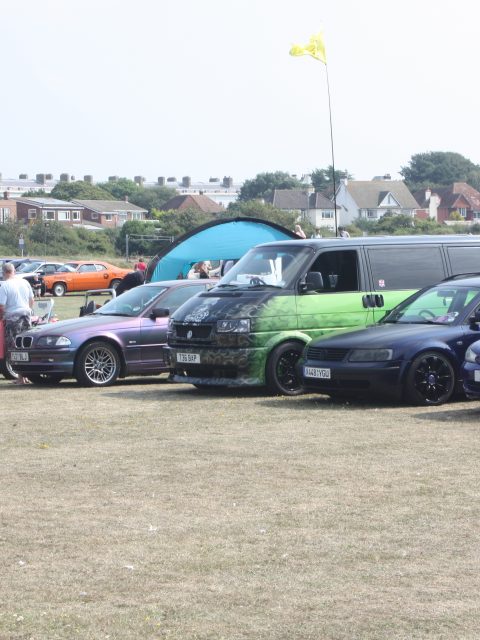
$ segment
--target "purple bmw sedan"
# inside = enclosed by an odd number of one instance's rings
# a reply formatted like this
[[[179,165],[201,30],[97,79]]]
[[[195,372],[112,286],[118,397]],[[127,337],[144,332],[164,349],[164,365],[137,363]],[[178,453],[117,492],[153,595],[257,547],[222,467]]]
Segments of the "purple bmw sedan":
[[[31,382],[39,384],[57,383],[66,378],[75,378],[81,385],[98,387],[111,385],[119,378],[135,375],[153,375],[168,372],[168,366],[163,357],[169,315],[191,297],[212,287],[218,281],[212,280],[175,280],[147,284],[133,288],[108,302],[90,315],[40,326],[32,329],[17,336],[15,350],[10,353],[12,368],[21,375],[27,376]]]

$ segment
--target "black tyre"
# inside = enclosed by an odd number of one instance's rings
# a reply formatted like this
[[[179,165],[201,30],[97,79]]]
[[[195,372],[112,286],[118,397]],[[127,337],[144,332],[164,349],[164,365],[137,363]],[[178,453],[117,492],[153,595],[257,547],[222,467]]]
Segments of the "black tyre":
[[[106,342],[97,341],[88,344],[80,351],[75,368],[75,376],[78,382],[84,386],[91,386],[95,387],[108,386],[114,383],[117,379],[120,373],[120,359],[115,347]]]
[[[0,359],[0,372],[6,379],[10,380],[14,380],[18,378],[18,374],[14,370],[11,365],[10,361],[7,359]]]
[[[448,401],[451,397],[455,389],[456,381],[455,373],[452,365],[447,357],[438,352],[431,351],[423,353],[415,358],[412,363],[407,375],[405,385],[405,396],[406,400],[416,405],[440,405]]]
[[[58,282],[54,284],[52,288],[52,292],[55,297],[61,297],[65,295],[66,291],[66,286],[64,283]]]
[[[121,281],[120,279],[113,279],[110,284],[110,286],[109,288],[116,290]]]
[[[299,358],[303,351],[304,344],[296,341],[288,341],[276,347],[271,353],[267,362],[266,371],[266,381],[268,389],[275,394],[293,396],[302,394],[304,391],[295,368]]]
[[[42,385],[54,384],[58,384],[64,377],[60,374],[30,374],[27,376],[31,383]]]

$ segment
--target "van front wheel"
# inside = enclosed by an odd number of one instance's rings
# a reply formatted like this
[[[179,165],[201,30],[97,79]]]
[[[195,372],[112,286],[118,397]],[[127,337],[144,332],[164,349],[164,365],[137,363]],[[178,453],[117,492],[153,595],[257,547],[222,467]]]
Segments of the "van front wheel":
[[[301,384],[300,379],[296,371],[296,365],[304,347],[303,343],[295,341],[288,341],[276,347],[271,353],[267,362],[266,371],[266,381],[268,389],[275,394],[293,396],[302,394],[304,390]]]

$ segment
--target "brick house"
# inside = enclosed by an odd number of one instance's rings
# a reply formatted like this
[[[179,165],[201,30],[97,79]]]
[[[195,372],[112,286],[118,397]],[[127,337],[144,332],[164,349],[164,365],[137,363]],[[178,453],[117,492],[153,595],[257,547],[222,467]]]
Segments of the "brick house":
[[[142,221],[146,219],[148,211],[125,200],[124,201],[110,200],[79,200],[75,199],[74,202],[83,208],[83,216],[84,222],[102,228],[112,228],[121,227],[126,221],[138,220]]]
[[[16,200],[17,204],[17,221],[25,224],[29,224],[38,221],[53,221],[70,226],[82,224],[82,219],[83,207],[73,202],[65,201],[47,197],[41,198],[20,198]]]
[[[443,223],[450,220],[450,215],[454,212],[458,212],[465,222],[480,222],[480,192],[464,182],[457,182],[446,188],[429,189],[415,193],[416,200],[421,203],[422,208],[429,211],[429,217],[435,219],[440,223]]]
[[[17,218],[16,215],[17,201],[9,197],[8,192],[5,192],[0,200],[0,224],[4,224],[8,222],[15,222]]]

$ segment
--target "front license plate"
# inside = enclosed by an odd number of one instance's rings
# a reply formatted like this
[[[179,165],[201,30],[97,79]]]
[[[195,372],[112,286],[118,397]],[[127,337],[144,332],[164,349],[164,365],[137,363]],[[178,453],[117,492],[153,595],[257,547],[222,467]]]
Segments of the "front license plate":
[[[326,368],[310,367],[304,366],[304,376],[310,378],[331,379],[331,372],[330,368]]]
[[[10,360],[13,362],[28,362],[29,360],[29,354],[26,352],[18,352],[14,351],[10,353]]]
[[[480,370],[476,370],[478,369],[474,370],[474,378],[475,382],[480,382]]]
[[[177,353],[176,356],[177,362],[182,363],[200,363],[200,354],[186,353]]]

